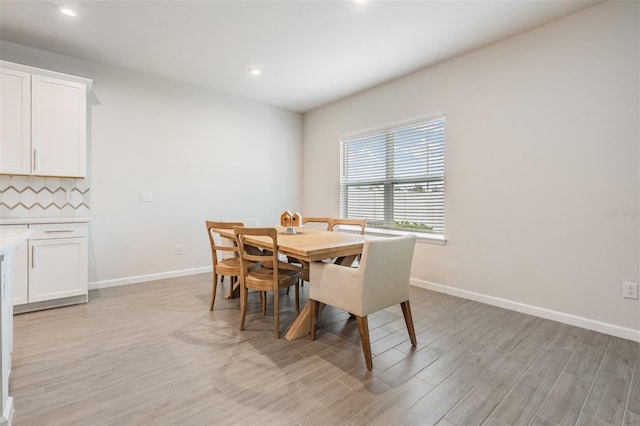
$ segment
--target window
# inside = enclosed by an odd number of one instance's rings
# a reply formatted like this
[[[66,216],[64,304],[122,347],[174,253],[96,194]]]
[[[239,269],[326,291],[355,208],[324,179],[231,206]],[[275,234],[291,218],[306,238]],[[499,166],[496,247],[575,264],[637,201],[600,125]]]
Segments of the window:
[[[407,230],[440,234],[444,234],[444,170],[445,116],[438,117],[403,125],[398,127],[376,131],[343,140],[340,145],[341,156],[340,203],[342,216],[348,218],[366,218],[368,227]]]

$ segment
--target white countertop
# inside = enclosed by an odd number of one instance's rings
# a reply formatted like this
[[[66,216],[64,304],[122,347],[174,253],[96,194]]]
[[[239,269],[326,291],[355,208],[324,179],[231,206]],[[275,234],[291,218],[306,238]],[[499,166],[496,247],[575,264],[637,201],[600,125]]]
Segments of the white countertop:
[[[0,218],[0,225],[10,225],[33,224],[65,223],[86,223],[91,221],[91,218],[87,216],[79,216],[75,217],[42,217],[20,218]]]
[[[22,230],[3,230],[0,227],[0,257],[10,253],[21,244],[28,239],[33,232],[34,231],[26,229]]]

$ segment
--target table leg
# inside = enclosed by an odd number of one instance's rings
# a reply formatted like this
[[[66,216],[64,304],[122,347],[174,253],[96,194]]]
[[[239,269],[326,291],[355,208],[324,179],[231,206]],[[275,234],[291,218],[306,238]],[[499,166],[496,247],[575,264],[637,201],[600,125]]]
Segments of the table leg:
[[[232,285],[225,295],[225,298],[228,299],[234,298],[234,297],[239,295],[239,288],[240,280],[236,278],[235,280],[231,278],[230,278]]]
[[[350,255],[348,256],[338,257],[335,262],[335,264],[338,264],[344,266],[351,266],[356,259],[358,255]]]
[[[307,303],[301,311],[292,325],[286,334],[285,337],[288,341],[292,341],[306,336],[310,334],[310,303]],[[319,315],[325,307],[325,304],[320,303],[318,309]]]

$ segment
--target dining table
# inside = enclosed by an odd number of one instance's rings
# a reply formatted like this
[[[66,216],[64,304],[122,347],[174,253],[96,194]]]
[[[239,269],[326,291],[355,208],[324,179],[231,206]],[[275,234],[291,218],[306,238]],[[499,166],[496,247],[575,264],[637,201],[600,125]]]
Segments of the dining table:
[[[279,254],[284,255],[302,265],[307,271],[311,262],[329,259],[335,259],[335,263],[349,266],[362,252],[365,240],[376,238],[371,236],[339,231],[327,231],[302,227],[287,228],[283,227],[274,227],[278,230],[277,245]],[[309,334],[310,330],[310,305],[308,301],[284,337],[290,341],[300,338]],[[261,248],[271,248],[271,242],[269,238],[256,236],[247,237],[246,242]],[[235,239],[234,230],[220,229],[215,229],[223,238]]]

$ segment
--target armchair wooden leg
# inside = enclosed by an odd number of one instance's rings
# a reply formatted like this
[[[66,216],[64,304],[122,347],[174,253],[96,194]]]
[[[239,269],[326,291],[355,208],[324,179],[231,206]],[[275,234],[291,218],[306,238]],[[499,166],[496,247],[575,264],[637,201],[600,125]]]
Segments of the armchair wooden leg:
[[[359,330],[363,352],[367,368],[370,372],[372,369],[372,356],[371,352],[369,332],[368,321],[367,317],[356,316],[358,323]]]
[[[417,346],[417,341],[411,312],[409,300],[406,301],[401,303],[401,306],[405,321],[409,335],[413,347]]]
[[[266,315],[266,307],[267,299],[266,292],[262,291],[260,291],[260,295],[262,306],[262,311],[263,315]]]
[[[212,311],[214,306],[216,293],[217,287],[218,281],[217,283],[218,276],[214,271],[213,275],[212,286],[212,296],[210,304],[210,309],[208,310]]]
[[[316,331],[318,316],[318,311],[319,303],[316,301],[311,299],[309,300],[310,310],[309,318],[310,322],[310,339],[311,341],[315,340]]]

